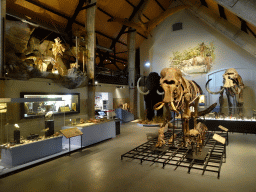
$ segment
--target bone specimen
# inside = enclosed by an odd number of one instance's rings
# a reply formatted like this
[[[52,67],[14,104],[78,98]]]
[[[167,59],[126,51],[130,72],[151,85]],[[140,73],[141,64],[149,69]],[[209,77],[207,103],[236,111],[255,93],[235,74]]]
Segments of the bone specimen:
[[[197,118],[210,112],[216,105],[216,103],[214,104],[204,111],[199,113],[198,110],[199,96],[202,92],[200,87],[193,81],[185,79],[182,75],[181,71],[179,69],[171,68],[164,68],[160,74],[161,78],[160,79],[160,83],[164,91],[164,98],[162,102],[157,103],[154,107],[157,110],[165,106],[166,110],[166,118],[163,127],[171,120],[171,115],[170,111],[174,111],[177,116],[180,112],[183,123],[183,134],[184,136],[183,143],[186,147],[189,142],[191,136],[196,135],[198,139],[197,140],[198,145],[201,144],[204,137],[205,131],[207,128],[205,125],[197,124]],[[159,131],[159,135],[158,140],[156,147],[160,147],[163,145],[162,126]],[[194,118],[194,125],[196,125],[193,130],[189,131],[189,119]],[[190,108],[192,105],[194,108],[194,112],[190,112]]]
[[[216,92],[213,92],[208,89],[208,83],[212,80],[210,79],[208,80],[205,86],[206,90],[211,94],[220,94],[219,100],[220,106],[220,113],[222,113],[223,103],[224,99],[223,98],[223,94],[224,90],[226,91],[227,101],[228,99],[229,116],[236,115],[232,111],[233,104],[235,104],[236,108],[237,109],[234,109],[235,112],[238,108],[237,113],[241,118],[243,115],[243,93],[244,85],[241,77],[236,70],[237,69],[232,68],[228,68],[223,75],[223,86],[222,86],[220,91]],[[234,101],[237,102],[232,104],[231,99],[236,100]]]

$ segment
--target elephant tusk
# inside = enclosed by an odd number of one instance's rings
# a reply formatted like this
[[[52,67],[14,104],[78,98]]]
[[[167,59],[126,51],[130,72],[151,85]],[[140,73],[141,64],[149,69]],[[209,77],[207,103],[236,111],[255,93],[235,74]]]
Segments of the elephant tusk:
[[[139,84],[139,83],[141,79],[141,77],[140,77],[137,82],[137,88],[140,93],[144,95],[145,95],[149,94],[149,90],[146,92],[144,92],[140,89]]]
[[[225,88],[223,86],[221,90],[217,92],[213,92],[208,89],[208,83],[213,79],[209,79],[206,84],[205,87],[207,91],[211,94],[218,94],[223,92]]]
[[[162,108],[163,107],[165,103],[163,102],[157,102],[159,103],[155,104],[153,108],[155,109],[153,110],[158,110]]]
[[[157,94],[160,95],[164,95],[165,92],[159,92],[157,89]]]

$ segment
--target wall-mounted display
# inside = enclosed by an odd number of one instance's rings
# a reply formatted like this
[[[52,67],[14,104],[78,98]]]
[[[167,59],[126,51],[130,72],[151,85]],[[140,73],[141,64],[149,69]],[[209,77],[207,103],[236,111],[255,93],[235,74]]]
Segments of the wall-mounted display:
[[[202,43],[194,47],[183,51],[184,52],[178,52],[180,51],[173,52],[173,56],[170,58],[171,62],[170,67],[173,67],[178,68],[183,72],[190,74],[201,73],[208,73],[212,67],[213,62],[215,58],[215,56],[214,52],[215,48],[213,42],[212,42],[208,45],[206,45],[203,41]]]
[[[80,113],[80,94],[78,93],[68,93],[70,94],[62,93],[47,93],[27,92],[21,92],[20,95],[21,98],[36,99],[36,98],[41,99],[45,99],[45,101],[37,102],[29,102],[21,103],[21,118],[33,118],[45,116],[47,113],[51,112],[55,115],[61,114],[65,113],[65,115],[68,114]],[[58,99],[61,101],[56,101],[56,99]],[[50,100],[52,99],[53,101]]]

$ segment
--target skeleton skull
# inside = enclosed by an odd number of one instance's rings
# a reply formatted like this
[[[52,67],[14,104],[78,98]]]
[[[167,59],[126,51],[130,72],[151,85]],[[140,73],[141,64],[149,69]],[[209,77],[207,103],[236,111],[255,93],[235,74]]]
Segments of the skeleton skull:
[[[178,69],[170,68],[166,68],[161,71],[160,76],[161,76],[160,83],[165,93],[164,97],[163,102],[168,103],[168,102],[172,102],[180,100],[181,96],[181,94],[183,91],[182,86],[181,88],[182,75],[181,71]]]
[[[164,91],[165,95],[162,103],[170,103],[171,105],[172,110],[176,111],[178,114],[178,112],[174,104],[175,103],[177,107],[180,102],[184,91],[184,87],[182,85],[183,80],[181,71],[179,69],[169,68],[165,68],[161,71],[160,76],[160,84]],[[160,106],[161,107],[164,105]]]
[[[227,69],[223,75],[224,86],[222,86],[226,88],[233,87],[234,85],[233,80],[237,80],[238,76],[238,75],[237,71],[233,68],[229,68],[231,69]]]

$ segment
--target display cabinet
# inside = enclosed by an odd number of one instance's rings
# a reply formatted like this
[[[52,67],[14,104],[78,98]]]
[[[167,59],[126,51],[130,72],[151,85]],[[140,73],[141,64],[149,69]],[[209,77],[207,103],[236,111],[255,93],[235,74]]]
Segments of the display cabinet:
[[[208,128],[208,130],[215,131],[220,130],[217,126],[221,125],[225,127],[231,132],[247,133],[251,133],[255,134],[256,132],[256,111],[252,108],[248,107],[244,107],[240,109],[236,107],[230,107],[232,108],[224,107],[221,109],[217,105],[217,107],[205,116],[201,116],[198,120],[199,121],[205,123]],[[199,111],[201,111],[205,110],[208,106],[199,106]]]
[[[43,97],[31,98],[33,97],[27,98],[1,98],[0,101],[0,143],[1,157],[0,166],[9,168],[11,167],[25,164],[35,160],[38,160],[42,158],[62,152],[62,136],[59,131],[64,126],[65,112],[57,116],[55,111],[48,110],[41,114],[35,119],[28,119],[20,118],[20,107],[31,104],[34,106],[40,106],[41,103],[46,104],[52,102],[56,104],[54,105],[59,107],[59,108],[67,106],[66,101],[59,97],[51,98]],[[36,111],[35,108],[31,107],[30,109]]]
[[[63,114],[65,113],[66,115],[80,113],[80,94],[78,93],[47,93],[25,92],[21,92],[20,94],[20,98],[31,99],[34,101],[21,103],[21,118],[35,118],[40,117],[45,115],[46,113],[51,112],[55,115]],[[37,100],[41,100],[38,103]]]

